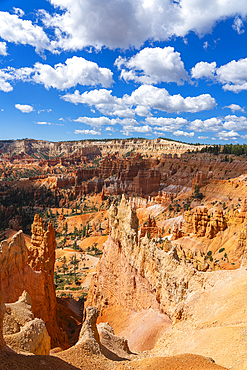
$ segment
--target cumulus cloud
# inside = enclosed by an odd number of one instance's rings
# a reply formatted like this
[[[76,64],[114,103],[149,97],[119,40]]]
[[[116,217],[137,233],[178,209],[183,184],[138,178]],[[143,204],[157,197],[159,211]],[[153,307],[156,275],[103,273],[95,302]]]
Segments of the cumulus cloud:
[[[120,56],[116,59],[115,64],[121,71],[121,78],[128,82],[128,81],[132,80],[135,82],[143,84],[157,84],[163,82],[174,82],[180,85],[185,80],[187,80],[187,73],[184,68],[184,64],[181,59],[180,53],[174,51],[174,47],[169,47],[161,48],[158,47],[154,48],[145,48],[128,60]],[[123,65],[128,69],[122,69]]]
[[[108,0],[107,2],[98,0],[48,0],[59,11],[51,14],[45,11],[40,12],[44,23],[45,27],[50,27],[55,29],[56,40],[52,41],[53,47],[65,50],[76,50],[81,49],[87,46],[92,46],[98,48],[105,46],[113,49],[118,48],[128,48],[132,46],[139,48],[146,40],[168,40],[172,35],[184,37],[188,32],[193,31],[200,35],[210,32],[217,21],[229,17],[236,15],[237,19],[247,16],[247,5],[245,0],[239,0],[236,2],[217,0],[196,0],[185,0],[177,2],[168,0],[120,0],[122,1]],[[235,26],[237,31],[241,29],[240,21],[235,20]]]
[[[116,119],[110,119],[107,117],[80,117],[77,119],[73,121],[83,123],[89,125],[93,127],[99,127],[105,125],[114,125],[118,122],[117,121]]]
[[[171,113],[176,112],[188,112],[193,113],[212,109],[215,107],[216,103],[215,99],[208,94],[203,94],[196,97],[189,97],[183,98],[180,94],[176,95],[170,95],[167,90],[163,88],[159,88],[149,85],[142,85],[131,93],[131,95],[125,95],[121,98],[118,98],[112,95],[112,91],[103,89],[99,90],[94,90],[80,94],[77,89],[73,94],[67,94],[61,97],[64,100],[76,104],[82,103],[95,108],[105,115],[115,115],[121,117],[134,117],[135,114],[140,115],[145,111],[147,116],[153,108],[154,109]]]
[[[38,62],[32,67],[25,67],[17,69],[10,67],[0,70],[0,90],[7,92],[14,90],[10,83],[16,81],[29,82],[33,82],[44,85],[47,90],[52,87],[60,90],[64,90],[80,84],[80,85],[93,86],[100,85],[104,87],[109,87],[113,83],[112,72],[107,68],[101,68],[95,63],[80,57],[73,56],[73,57],[66,60],[64,64],[61,63],[57,64],[53,67],[47,64],[43,64]]]
[[[198,136],[198,139],[205,140],[205,139],[209,139],[209,137],[207,136]]]
[[[34,111],[33,107],[29,105],[15,104],[15,108],[16,108],[22,112],[23,113],[29,113],[33,111]]]
[[[224,141],[231,140],[235,140],[239,137],[240,137],[239,133],[236,132],[232,130],[230,131],[222,131],[217,134],[217,136],[219,139],[220,140],[226,140]]]
[[[109,126],[108,125],[105,129],[105,131],[115,132],[114,128]]]
[[[178,131],[173,132],[173,135],[177,136],[192,137],[194,136],[194,132],[188,132],[180,130],[176,130]]]
[[[188,124],[187,120],[181,117],[174,118],[158,117],[149,117],[145,119],[145,122],[153,126],[154,125],[155,125],[154,130],[158,130],[166,132],[170,132],[176,130],[184,125]]]
[[[229,130],[234,130],[243,131],[247,130],[247,118],[244,116],[237,117],[236,115],[229,115],[225,117],[224,118],[223,128]]]
[[[246,110],[237,104],[231,104],[231,105],[223,107],[223,108],[227,108],[232,109],[230,110],[234,113],[236,111],[246,112],[244,111]]]
[[[82,130],[75,130],[74,132],[75,134],[90,135],[101,135],[101,132],[100,131],[92,130],[84,129]]]
[[[39,52],[45,49],[51,50],[52,46],[50,45],[50,41],[43,29],[37,25],[33,25],[30,20],[25,20],[21,19],[18,15],[22,16],[23,14],[21,10],[17,11],[18,14],[11,14],[7,12],[0,11],[0,36],[3,40],[14,43],[19,44],[30,45],[34,47],[37,52]]]
[[[47,49],[54,53],[62,51],[71,51],[80,50],[86,47],[94,47],[98,49],[105,47],[113,49],[120,48],[127,49],[131,47],[139,48],[148,40],[160,41],[167,40],[174,36],[184,37],[191,31],[201,35],[210,32],[216,23],[220,20],[236,16],[232,27],[239,33],[243,32],[243,19],[247,14],[247,5],[245,0],[238,0],[237,2],[217,0],[184,0],[180,1],[162,0],[121,0],[117,1],[113,0],[104,1],[98,0],[49,0],[54,7],[54,11],[39,10],[38,15],[43,24],[43,28],[32,22],[21,18],[25,13],[19,8],[13,8],[15,15],[7,12],[0,12],[0,37],[5,41],[33,46],[39,52]],[[46,29],[54,31],[54,35],[51,40],[47,37]]]
[[[7,79],[5,75],[6,74],[0,72],[0,91],[7,92],[9,92],[13,90],[13,88],[10,83],[5,80]]]
[[[224,90],[228,90],[236,92],[247,89],[247,58],[243,59],[241,59],[237,61],[234,60],[225,65],[224,65],[219,68],[218,67],[217,73],[218,79],[220,83],[224,84],[223,87]]]
[[[47,64],[36,63],[32,71],[34,74],[32,78],[33,82],[44,84],[45,88],[49,89],[51,87],[56,88],[60,90],[64,90],[78,84],[83,85],[101,85],[107,87],[111,85],[113,81],[112,78],[112,73],[109,69],[105,68],[100,68],[96,63],[92,62],[80,57],[73,56],[72,58],[68,58],[65,62],[65,64],[60,63],[54,66],[54,68]]]
[[[124,125],[123,128],[124,129],[119,132],[122,132],[125,136],[129,136],[129,135],[134,132],[137,133],[148,134],[152,133],[152,128],[150,126],[146,125],[140,126]]]
[[[212,117],[212,118],[205,120],[197,119],[189,123],[188,128],[188,129],[193,131],[200,132],[211,131],[216,132],[220,131],[223,127],[223,124],[222,119],[216,117]]]
[[[200,62],[195,65],[191,70],[191,74],[192,78],[199,79],[204,78],[211,79],[223,85],[223,89],[237,93],[244,90],[247,90],[247,58],[241,59],[237,61],[233,60],[230,62],[216,69],[216,62],[209,63],[205,62]]]
[[[209,119],[202,121],[204,120],[197,119],[191,122],[186,126],[189,130],[197,132],[225,132],[221,130],[230,130],[232,133],[234,130],[241,131],[246,131],[247,129],[247,119],[244,115],[239,117],[235,115],[228,115],[224,117],[213,117]]]
[[[209,63],[205,62],[198,62],[191,70],[191,74],[192,78],[198,79],[203,78],[212,79],[215,77],[216,67],[216,62]]]

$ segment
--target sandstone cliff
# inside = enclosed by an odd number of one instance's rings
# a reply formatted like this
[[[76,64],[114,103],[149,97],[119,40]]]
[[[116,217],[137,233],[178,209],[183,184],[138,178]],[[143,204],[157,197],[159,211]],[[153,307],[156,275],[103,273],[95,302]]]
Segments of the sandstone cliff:
[[[35,317],[40,318],[44,321],[51,339],[52,347],[59,345],[63,346],[66,342],[64,334],[60,329],[57,322],[56,311],[56,298],[53,280],[54,273],[55,253],[56,242],[55,241],[55,231],[50,223],[46,232],[39,215],[36,215],[32,227],[32,243],[28,249],[22,231],[20,231],[14,236],[9,244],[4,240],[0,245],[1,284],[4,301],[8,303],[17,301],[23,290],[27,291],[31,298],[33,312]]]

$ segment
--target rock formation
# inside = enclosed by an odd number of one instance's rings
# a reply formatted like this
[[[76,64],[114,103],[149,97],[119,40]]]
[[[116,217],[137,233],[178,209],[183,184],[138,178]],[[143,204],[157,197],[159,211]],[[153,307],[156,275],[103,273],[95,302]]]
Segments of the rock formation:
[[[82,346],[93,354],[96,355],[104,355],[108,358],[112,360],[117,360],[130,359],[131,357],[131,353],[128,346],[127,340],[123,338],[119,337],[115,335],[112,327],[108,323],[104,323],[96,324],[99,312],[97,308],[88,306],[86,309],[86,318],[83,324],[79,335],[79,339],[76,346]]]
[[[195,271],[192,265],[187,265],[180,261],[176,252],[176,248],[172,248],[168,253],[158,248],[155,242],[146,237],[138,239],[137,231],[138,229],[138,220],[135,212],[127,203],[123,195],[119,208],[112,205],[109,212],[110,232],[108,239],[103,248],[103,256],[99,262],[98,269],[91,284],[87,304],[97,306],[101,313],[107,306],[117,302],[130,309],[138,311],[144,309],[152,308],[166,314],[171,318],[180,317],[182,313],[180,305],[190,289],[190,286],[195,286],[200,283],[194,277]]]
[[[31,305],[31,297],[24,291],[22,295],[17,302],[6,304],[6,311],[3,320],[3,333],[6,344],[16,351],[24,351],[35,354],[42,355],[48,355],[50,350],[50,339],[44,321],[33,316]]]
[[[214,237],[219,231],[223,231],[227,228],[227,223],[224,215],[222,210],[218,209],[214,216],[210,215],[206,207],[202,208],[197,208],[193,214],[189,210],[185,212],[184,217],[184,224],[182,228],[184,235],[188,235],[192,233],[199,237],[207,236],[210,239]]]
[[[94,307],[87,307],[86,310],[86,318],[83,324],[79,335],[79,339],[77,343],[77,345],[83,344],[89,347],[91,351],[95,354],[100,354],[101,350],[100,348],[100,344],[99,335],[96,323],[98,316],[98,310]]]
[[[64,332],[60,330],[57,322],[56,311],[56,299],[54,283],[53,282],[56,244],[55,239],[55,231],[50,223],[46,232],[45,230],[42,221],[37,214],[32,227],[32,244],[27,248],[22,230],[15,234],[9,244],[4,240],[0,245],[0,255],[1,275],[2,291],[5,302],[11,303],[16,301],[25,289],[30,296],[32,301],[32,309],[35,317],[40,318],[44,321],[51,339],[51,343],[52,347],[59,345],[61,346],[66,345],[66,340]]]
[[[159,231],[155,221],[154,217],[151,218],[149,214],[147,221],[140,227],[139,236],[141,238],[145,236],[147,234],[149,238],[154,238],[158,236]]]
[[[5,344],[3,336],[3,319],[5,311],[5,306],[3,296],[1,292],[1,288],[0,291],[0,351],[3,348]],[[1,287],[1,282],[0,284],[0,289]]]

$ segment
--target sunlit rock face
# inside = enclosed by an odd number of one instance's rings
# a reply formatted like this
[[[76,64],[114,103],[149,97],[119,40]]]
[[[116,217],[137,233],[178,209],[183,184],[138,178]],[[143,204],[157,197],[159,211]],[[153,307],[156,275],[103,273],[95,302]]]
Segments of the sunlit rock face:
[[[11,303],[16,301],[25,289],[31,297],[33,313],[35,317],[40,318],[44,321],[51,339],[52,347],[59,345],[63,347],[66,342],[66,338],[64,334],[60,329],[57,322],[56,313],[56,300],[55,289],[53,281],[54,274],[55,252],[56,245],[55,236],[55,231],[51,223],[46,230],[39,215],[35,215],[34,221],[32,227],[32,244],[27,248],[22,230],[15,234],[10,242],[4,241],[0,244],[0,255],[1,275],[2,293],[6,303]]]

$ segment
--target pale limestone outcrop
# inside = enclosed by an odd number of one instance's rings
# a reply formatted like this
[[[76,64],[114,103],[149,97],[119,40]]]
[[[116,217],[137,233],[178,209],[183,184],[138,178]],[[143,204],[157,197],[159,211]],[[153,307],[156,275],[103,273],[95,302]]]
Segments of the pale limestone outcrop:
[[[130,350],[128,345],[128,341],[123,337],[119,337],[114,334],[114,331],[110,324],[106,322],[101,322],[101,323],[97,325],[101,346],[101,349],[103,353],[107,358],[110,355],[113,360],[124,359],[130,359],[132,354]]]
[[[126,339],[115,335],[112,327],[108,323],[104,323],[96,324],[99,313],[98,309],[92,306],[88,306],[86,309],[86,318],[83,324],[79,335],[79,339],[76,346],[81,346],[86,349],[93,354],[99,355],[103,355],[108,358],[112,360],[127,359],[131,359],[131,353],[129,349],[128,344]]]
[[[13,349],[19,351],[25,351],[36,354],[45,355],[49,354],[50,348],[50,338],[46,329],[44,321],[40,319],[34,318],[31,308],[31,299],[27,292],[24,291],[22,295],[17,302],[4,305],[2,300],[2,308],[1,312],[5,312],[3,316],[2,314],[0,318],[1,332],[1,341],[3,344],[3,339],[6,344]]]
[[[16,351],[25,351],[40,355],[45,355],[49,354],[51,343],[44,321],[34,317],[32,312],[31,299],[28,293],[25,290],[17,302],[6,304],[6,311],[3,318],[3,333],[6,344]]]
[[[166,314],[171,318],[175,319],[181,317],[183,303],[188,293],[196,289],[200,289],[203,284],[203,276],[197,276],[194,268],[192,264],[188,264],[178,258],[176,248],[173,248],[168,252],[159,249],[155,242],[146,237],[139,239],[137,235],[138,221],[135,211],[129,206],[123,196],[120,204],[118,208],[112,205],[109,213],[110,235],[103,248],[103,255],[99,263],[97,273],[94,275],[89,292],[87,304],[97,306],[101,312],[108,306],[115,303],[119,303],[128,308],[136,311],[152,308]]]
[[[92,353],[99,354],[101,353],[99,335],[97,328],[96,322],[98,317],[98,309],[94,307],[87,307],[86,310],[86,318],[83,324],[79,335],[79,339],[77,343],[77,345],[81,345],[81,344],[89,348]]]

